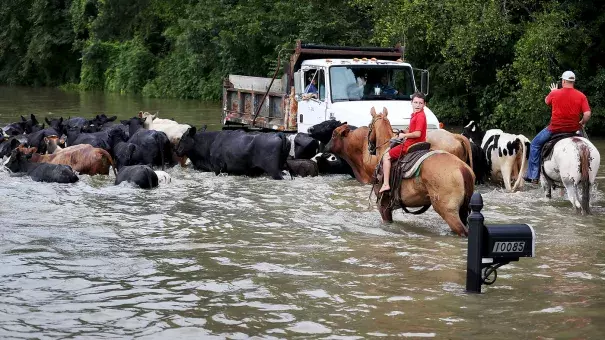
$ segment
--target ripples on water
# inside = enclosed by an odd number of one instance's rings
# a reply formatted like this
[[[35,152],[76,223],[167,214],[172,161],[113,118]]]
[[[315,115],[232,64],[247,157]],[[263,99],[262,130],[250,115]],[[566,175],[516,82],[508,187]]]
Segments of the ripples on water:
[[[528,222],[535,226],[538,236],[537,257],[502,267],[497,282],[480,296],[464,294],[466,240],[454,236],[433,209],[416,218],[395,213],[396,223],[384,227],[374,206],[369,207],[369,188],[341,175],[280,181],[263,178],[221,176],[178,168],[169,170],[174,182],[148,192],[127,185],[113,186],[113,176],[84,176],[74,185],[44,184],[0,172],[2,238],[0,242],[0,337],[54,337],[75,336],[173,338],[243,338],[251,336],[270,338],[314,337],[340,339],[387,337],[521,338],[542,336],[597,336],[605,331],[602,312],[604,306],[605,268],[602,194],[596,193],[595,217],[576,216],[562,198],[548,203],[537,189],[509,195],[492,187],[479,187],[484,196],[486,222]]]

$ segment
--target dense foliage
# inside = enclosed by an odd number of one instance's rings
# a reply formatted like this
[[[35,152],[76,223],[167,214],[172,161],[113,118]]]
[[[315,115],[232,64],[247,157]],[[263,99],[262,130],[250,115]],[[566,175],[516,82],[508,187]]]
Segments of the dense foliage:
[[[293,46],[296,39],[323,44],[392,46],[399,41],[406,45],[405,59],[414,65],[431,71],[430,105],[440,118],[450,124],[461,124],[473,118],[491,127],[532,132],[546,124],[550,115],[543,101],[550,83],[556,81],[564,70],[572,69],[578,77],[577,86],[588,95],[594,113],[589,128],[594,134],[605,129],[605,70],[602,65],[605,58],[605,2],[594,0],[579,1],[565,0],[392,0],[302,1],[218,0],[3,0],[0,6],[0,83],[15,85],[48,86],[75,84],[82,90],[97,90],[183,98],[220,99],[222,78],[230,73],[263,76],[273,74],[278,52]]]

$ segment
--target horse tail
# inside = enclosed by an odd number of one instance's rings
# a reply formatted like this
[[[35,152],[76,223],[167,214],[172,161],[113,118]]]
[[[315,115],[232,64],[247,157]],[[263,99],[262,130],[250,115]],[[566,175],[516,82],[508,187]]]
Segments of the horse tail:
[[[581,204],[582,209],[585,214],[590,214],[590,209],[589,205],[590,201],[590,193],[591,185],[589,176],[590,156],[590,151],[587,145],[583,141],[579,139],[573,138],[574,142],[576,142],[579,151],[580,171],[581,176],[580,179],[582,191]]]
[[[470,201],[474,191],[475,178],[473,174],[467,166],[462,166],[459,168],[463,179],[464,187],[464,198],[462,204],[459,209],[459,216],[461,221],[463,225],[467,225],[467,219],[470,212]]]
[[[472,151],[469,139],[461,134],[458,134],[454,136],[456,137],[462,145],[466,155],[465,163],[467,164],[473,169]]]
[[[515,184],[513,186],[512,191],[515,191],[518,187],[522,185],[523,178],[525,174],[522,173],[523,169],[524,169],[526,164],[527,152],[528,152],[526,146],[524,142],[521,138],[517,138],[518,142],[519,141],[522,158],[521,160],[521,164]]]

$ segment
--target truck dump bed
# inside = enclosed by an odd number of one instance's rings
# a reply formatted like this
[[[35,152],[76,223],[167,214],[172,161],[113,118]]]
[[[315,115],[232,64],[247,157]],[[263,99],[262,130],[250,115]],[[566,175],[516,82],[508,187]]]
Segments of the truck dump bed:
[[[274,79],[270,89],[271,78],[252,77],[237,75],[229,75],[228,79],[225,80],[223,86],[223,129],[240,129],[240,128],[265,130],[296,131],[296,125],[289,129],[287,119],[291,111],[290,104],[290,98],[286,96],[283,79]]]

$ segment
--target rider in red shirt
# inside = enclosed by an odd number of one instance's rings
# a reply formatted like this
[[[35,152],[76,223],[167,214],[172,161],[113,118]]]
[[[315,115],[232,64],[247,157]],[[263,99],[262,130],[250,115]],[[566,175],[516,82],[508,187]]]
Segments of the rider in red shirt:
[[[400,132],[397,138],[406,138],[403,144],[400,144],[389,150],[389,152],[383,156],[383,184],[379,192],[380,193],[390,190],[390,186],[389,182],[390,178],[391,159],[397,159],[406,154],[410,146],[420,142],[426,142],[427,126],[426,116],[424,112],[425,100],[425,96],[421,93],[415,93],[412,97],[412,103],[413,111],[407,132]]]
[[[575,74],[571,71],[565,71],[562,76],[562,88],[558,90],[555,84],[551,84],[550,89],[551,91],[545,99],[545,103],[552,108],[552,112],[550,124],[534,137],[531,143],[528,168],[525,180],[537,184],[539,175],[541,156],[541,150],[543,146],[550,138],[554,133],[574,133],[580,130],[587,123],[590,118],[591,114],[590,108],[586,96],[582,93],[574,88],[574,84],[576,79]]]

